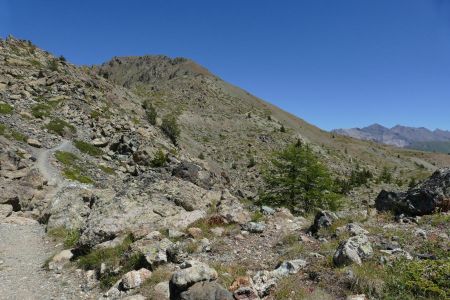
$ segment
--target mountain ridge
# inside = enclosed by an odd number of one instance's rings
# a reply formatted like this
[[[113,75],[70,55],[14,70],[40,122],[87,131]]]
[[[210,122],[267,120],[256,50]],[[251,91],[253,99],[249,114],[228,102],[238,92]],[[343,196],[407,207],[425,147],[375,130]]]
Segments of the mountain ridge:
[[[401,125],[396,125],[390,128],[384,126],[376,123],[374,124],[360,128],[338,129],[331,130],[332,132],[338,134],[358,139],[374,141],[380,143],[394,146],[402,148],[408,148],[429,151],[438,151],[429,145],[435,144],[440,145],[450,144],[450,131],[446,130],[438,129],[431,130],[425,127],[413,127]],[[450,149],[447,151],[446,148],[440,150],[439,152],[448,152]]]

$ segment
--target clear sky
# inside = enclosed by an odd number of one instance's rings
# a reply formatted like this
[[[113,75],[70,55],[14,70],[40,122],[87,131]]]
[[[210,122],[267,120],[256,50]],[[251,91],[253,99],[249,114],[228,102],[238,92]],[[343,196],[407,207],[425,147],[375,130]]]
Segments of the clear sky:
[[[0,36],[11,34],[17,37],[31,40],[40,47],[57,55],[63,55],[74,64],[98,64],[114,56],[156,54],[188,57],[207,67],[211,71],[226,80],[245,89],[254,94],[279,106],[324,129],[347,127],[361,127],[376,122],[390,127],[397,124],[435,128],[450,129],[450,0],[298,0],[294,1],[236,0],[161,0],[157,1],[109,0],[0,0]]]

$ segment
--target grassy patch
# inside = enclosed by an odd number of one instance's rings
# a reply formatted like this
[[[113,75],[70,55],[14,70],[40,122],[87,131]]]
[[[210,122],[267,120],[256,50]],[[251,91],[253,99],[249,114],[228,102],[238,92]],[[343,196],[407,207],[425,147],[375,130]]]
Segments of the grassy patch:
[[[27,136],[15,130],[14,130],[3,124],[0,124],[0,135],[3,136],[8,139],[14,139],[21,142],[26,142],[28,138]]]
[[[80,237],[80,233],[78,230],[74,229],[67,229],[63,227],[58,227],[49,230],[48,235],[52,237],[56,240],[60,242],[63,242],[65,248],[73,248],[78,242]]]
[[[101,264],[104,263],[107,267],[107,271],[100,275],[100,281],[102,288],[107,288],[113,285],[124,274],[132,270],[139,269],[143,263],[143,256],[139,254],[135,254],[131,255],[127,252],[133,240],[132,236],[128,235],[120,245],[112,248],[99,249],[93,250],[86,255],[79,258],[77,262],[77,266],[85,270],[95,270],[100,273]],[[120,271],[116,272],[112,271],[117,268],[121,265]]]
[[[215,263],[211,265],[217,272],[219,277],[218,278],[219,283],[223,285],[223,286],[227,288],[231,286],[234,281],[237,277],[244,276],[246,275],[246,268],[243,266],[239,264],[227,264]]]
[[[63,174],[65,178],[87,184],[91,184],[95,182],[90,178],[86,172],[79,164],[79,158],[74,154],[69,152],[61,151],[57,151],[55,154],[55,158],[65,166],[63,170]]]
[[[77,140],[74,143],[75,147],[82,152],[87,154],[93,156],[97,157],[102,155],[103,153],[103,151],[95,146],[89,143],[83,141]]]
[[[161,149],[157,151],[153,159],[150,161],[150,165],[155,168],[165,166],[168,161],[168,156],[169,155],[165,154]]]
[[[13,107],[10,105],[6,103],[0,103],[0,114],[11,114],[13,110]]]
[[[154,287],[159,283],[164,281],[168,281],[171,277],[172,273],[170,269],[166,266],[161,266],[152,272],[152,276],[144,282],[140,288],[139,289],[139,293],[148,298],[149,299],[155,299],[154,291]]]
[[[74,133],[76,132],[76,128],[72,125],[63,120],[62,120],[58,118],[52,120],[44,127],[47,129],[51,132],[59,135],[62,136],[68,131]]]
[[[55,100],[53,101],[49,101],[45,103],[41,103],[34,105],[31,109],[31,114],[36,118],[43,118],[49,116],[52,110],[57,107],[62,100]]]
[[[83,170],[79,168],[69,168],[71,169],[66,169],[63,171],[64,177],[71,180],[86,184],[93,184],[94,182],[88,175],[84,175],[83,172]]]
[[[113,168],[106,166],[100,165],[98,166],[104,173],[109,174],[114,174],[115,172]]]
[[[76,160],[77,161],[80,159],[75,154],[68,152],[62,151],[58,151],[55,153],[55,157],[58,161],[67,166],[72,166],[76,164]]]

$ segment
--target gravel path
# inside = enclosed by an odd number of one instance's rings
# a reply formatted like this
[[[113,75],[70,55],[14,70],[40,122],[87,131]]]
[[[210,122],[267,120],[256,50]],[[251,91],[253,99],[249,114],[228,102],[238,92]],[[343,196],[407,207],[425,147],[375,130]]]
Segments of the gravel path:
[[[88,299],[88,295],[84,294],[80,287],[80,279],[66,271],[61,274],[45,271],[42,267],[47,258],[51,257],[56,251],[55,246],[52,242],[46,239],[45,233],[41,225],[37,224],[31,225],[21,225],[0,223],[0,299],[65,299]]]
[[[55,245],[46,235],[43,226],[34,221],[25,219],[23,224],[9,224],[7,220],[0,220],[0,299],[15,299],[19,300],[36,299],[95,299],[94,296],[84,293],[81,288],[81,280],[70,270],[62,270],[61,272],[47,271],[42,267],[48,258],[62,250],[60,246]],[[37,156],[36,167],[54,188],[46,196],[51,198],[64,183],[64,180],[57,169],[51,165],[49,158],[52,153],[59,150],[71,151],[73,145],[68,141],[63,141],[59,146],[39,152]]]

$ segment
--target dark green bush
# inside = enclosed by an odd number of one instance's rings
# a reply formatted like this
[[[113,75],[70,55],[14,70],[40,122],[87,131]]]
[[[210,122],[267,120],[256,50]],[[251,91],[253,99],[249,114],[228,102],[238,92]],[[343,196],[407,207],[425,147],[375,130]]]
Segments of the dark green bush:
[[[161,126],[162,131],[167,135],[174,145],[178,145],[178,140],[180,133],[180,129],[175,116],[173,115],[168,115],[163,118]]]
[[[340,204],[341,195],[337,193],[337,187],[328,170],[319,160],[309,146],[299,146],[294,144],[287,147],[283,150],[275,152],[270,160],[270,163],[263,169],[263,178],[265,182],[265,189],[261,194],[261,202],[273,206],[284,206],[294,211],[303,210],[308,212],[312,211],[316,208],[333,209],[337,209]]]

